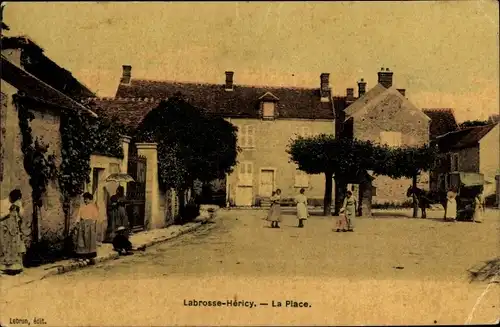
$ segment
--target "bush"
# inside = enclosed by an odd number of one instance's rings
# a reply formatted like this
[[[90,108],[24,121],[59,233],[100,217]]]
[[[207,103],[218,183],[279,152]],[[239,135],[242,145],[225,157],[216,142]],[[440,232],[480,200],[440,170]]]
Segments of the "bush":
[[[407,200],[401,203],[399,202],[392,202],[376,203],[372,204],[372,209],[401,209],[412,208],[413,204],[412,200]]]
[[[67,243],[71,242],[71,239],[67,240],[61,240],[53,241],[46,239],[42,239],[38,242],[34,243],[29,246],[23,259],[23,265],[26,267],[35,267],[46,264],[50,264],[63,259],[70,257],[71,254],[68,249],[70,249]]]

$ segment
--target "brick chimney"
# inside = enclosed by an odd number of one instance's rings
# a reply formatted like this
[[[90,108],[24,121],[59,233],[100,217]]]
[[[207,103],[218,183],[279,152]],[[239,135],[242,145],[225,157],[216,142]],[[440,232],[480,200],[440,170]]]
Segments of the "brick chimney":
[[[397,90],[401,95],[405,97],[406,90],[404,89],[397,89]]]
[[[359,82],[358,80],[358,98],[362,97],[366,92],[366,86],[367,84],[364,80],[364,78],[361,78]]]
[[[329,79],[330,74],[328,73],[322,73],[320,76],[320,90],[321,98],[329,98],[330,94],[330,90]]]
[[[233,80],[234,72],[230,71],[226,71],[225,73],[226,77],[225,82],[225,90],[228,91],[233,91]]]
[[[131,78],[131,72],[132,66],[128,65],[123,65],[122,68],[123,69],[122,76],[120,83],[123,84],[130,84]]]
[[[392,86],[393,82],[393,72],[388,69],[390,68],[381,68],[381,70],[382,71],[378,72],[378,83],[385,87],[385,88],[389,88]]]
[[[355,101],[354,92],[354,88],[347,88],[346,91],[346,103],[349,104],[353,103]]]

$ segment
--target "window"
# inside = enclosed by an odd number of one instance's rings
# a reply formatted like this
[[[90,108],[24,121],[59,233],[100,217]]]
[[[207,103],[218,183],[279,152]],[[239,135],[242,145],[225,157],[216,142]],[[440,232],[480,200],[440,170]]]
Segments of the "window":
[[[309,185],[309,175],[303,171],[297,169],[295,175],[295,187],[308,187]]]
[[[384,132],[380,132],[380,143],[386,145],[390,147],[398,147],[402,145],[402,136],[401,132],[396,132],[382,131]]]
[[[306,138],[312,136],[311,133],[310,128],[308,127],[301,127],[300,130],[299,135]]]
[[[250,125],[247,125],[239,127],[238,132],[238,142],[240,147],[244,148],[248,148],[255,147],[255,130],[254,126]]]
[[[241,162],[239,165],[239,185],[246,186],[252,186],[253,184],[253,163],[251,162]]]
[[[459,158],[458,153],[452,153],[451,156],[451,165],[450,169],[452,173],[453,172],[459,171]]]
[[[275,103],[273,102],[263,102],[263,118],[274,118],[275,114]]]

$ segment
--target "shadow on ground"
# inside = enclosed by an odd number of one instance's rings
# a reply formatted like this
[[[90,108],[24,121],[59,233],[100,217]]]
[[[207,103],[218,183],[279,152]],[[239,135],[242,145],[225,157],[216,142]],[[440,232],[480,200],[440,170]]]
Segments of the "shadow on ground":
[[[489,260],[475,266],[469,269],[468,268],[470,282],[480,281],[479,282],[490,280],[489,279],[500,275],[500,258],[494,258],[496,259]]]

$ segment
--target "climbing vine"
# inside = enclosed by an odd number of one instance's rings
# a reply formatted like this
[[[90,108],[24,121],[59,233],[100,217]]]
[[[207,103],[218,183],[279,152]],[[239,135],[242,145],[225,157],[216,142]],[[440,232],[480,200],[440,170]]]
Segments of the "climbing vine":
[[[33,241],[37,242],[38,230],[38,215],[39,209],[42,205],[42,198],[46,191],[49,182],[56,179],[57,175],[57,167],[55,163],[55,153],[48,154],[49,145],[44,143],[39,139],[33,137],[32,133],[31,122],[34,118],[33,114],[29,109],[29,101],[23,101],[22,97],[16,95],[13,99],[18,111],[18,118],[21,135],[21,148],[23,155],[23,165],[29,176],[29,181],[32,191],[31,195],[33,204],[33,209],[32,231]]]
[[[91,170],[90,163],[90,158],[92,154],[98,154],[116,157],[123,158],[123,152],[121,144],[120,134],[121,130],[117,125],[110,121],[92,117],[85,113],[72,111],[62,113],[60,128],[62,144],[62,160],[59,179],[65,198],[77,196],[83,193],[85,183],[89,183]]]

